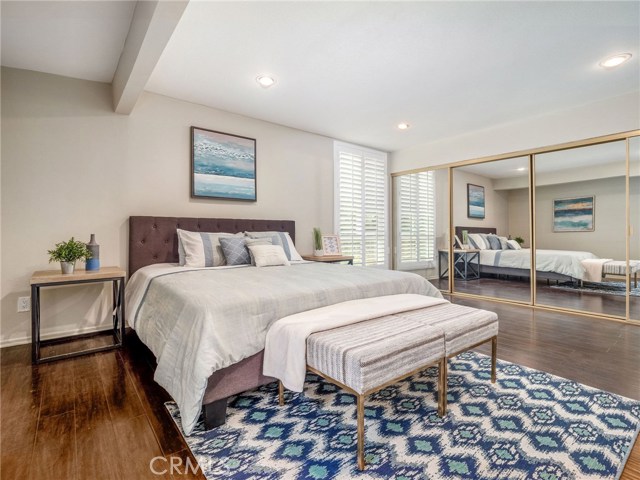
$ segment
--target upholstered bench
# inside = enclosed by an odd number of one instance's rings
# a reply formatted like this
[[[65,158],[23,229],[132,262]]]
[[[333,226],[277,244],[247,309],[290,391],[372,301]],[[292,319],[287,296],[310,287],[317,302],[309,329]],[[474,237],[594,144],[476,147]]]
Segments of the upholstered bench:
[[[602,274],[603,280],[607,275],[614,276],[621,276],[626,277],[627,268],[626,261],[611,261],[604,263]],[[638,272],[640,272],[640,260],[629,260],[629,279],[633,278],[634,288],[637,288],[638,284]]]
[[[498,324],[497,315],[492,312],[447,303],[440,305],[398,313],[329,330],[313,333],[307,337],[306,348],[307,369],[355,395],[357,400],[357,434],[358,440],[357,455],[358,467],[364,470],[364,397],[436,363],[439,367],[438,384],[438,415],[446,415],[447,402],[446,393],[447,359],[487,341],[492,340],[492,359],[491,380],[495,382],[496,355]],[[284,404],[284,387],[279,381],[279,395],[280,405]]]
[[[441,373],[438,380],[439,414],[442,415],[443,368],[445,352],[444,347],[444,333],[440,328],[428,326],[418,321],[399,319],[397,314],[382,317],[312,334],[307,339],[307,369],[357,396],[357,453],[358,467],[364,470],[364,398],[373,393],[408,376],[412,375],[437,362]],[[280,404],[284,405],[283,386],[279,383]]]

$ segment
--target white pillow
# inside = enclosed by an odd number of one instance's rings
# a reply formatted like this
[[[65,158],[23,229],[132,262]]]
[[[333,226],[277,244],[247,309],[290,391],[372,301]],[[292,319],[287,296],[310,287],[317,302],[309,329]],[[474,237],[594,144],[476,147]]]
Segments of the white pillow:
[[[521,248],[520,244],[517,241],[513,240],[508,240],[507,242],[510,247],[509,248],[516,250],[520,250]]]
[[[288,260],[295,261],[302,261],[302,258],[297,251],[293,242],[288,232],[267,231],[261,232],[250,232],[246,231],[245,234],[252,238],[260,238],[269,237],[273,239],[273,245],[281,245]]]
[[[502,236],[497,237],[499,238],[501,246],[501,249],[505,250],[508,249],[508,243],[507,245],[508,239],[509,238]]]
[[[179,244],[180,265],[188,267],[215,267],[225,265],[226,261],[219,242],[220,237],[244,236],[242,233],[234,234],[222,232],[194,232],[177,229]]]
[[[468,234],[468,238],[473,242],[472,245],[481,250],[485,250],[489,249],[489,248],[488,244],[487,246],[484,240],[480,234]]]
[[[288,266],[290,265],[284,250],[280,245],[251,245],[247,247],[250,251],[255,262],[256,267],[279,266],[283,265]]]

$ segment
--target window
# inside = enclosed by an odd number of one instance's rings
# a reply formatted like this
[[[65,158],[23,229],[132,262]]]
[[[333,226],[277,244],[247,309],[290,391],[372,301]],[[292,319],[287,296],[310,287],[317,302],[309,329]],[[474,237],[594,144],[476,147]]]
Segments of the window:
[[[399,269],[405,270],[435,267],[436,240],[435,171],[425,171],[397,177],[396,203],[398,224],[397,233],[397,265]]]
[[[353,145],[335,142],[334,146],[335,166],[335,214],[336,232],[340,237],[343,254],[353,256],[355,265],[388,267],[387,257],[387,218],[387,153],[367,149]]]

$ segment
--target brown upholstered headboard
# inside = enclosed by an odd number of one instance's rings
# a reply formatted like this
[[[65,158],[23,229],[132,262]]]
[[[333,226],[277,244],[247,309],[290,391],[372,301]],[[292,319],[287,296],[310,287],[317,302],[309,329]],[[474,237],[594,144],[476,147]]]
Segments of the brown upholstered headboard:
[[[469,233],[479,233],[492,234],[496,234],[497,230],[496,228],[482,227],[469,227],[455,226],[455,233],[462,241],[463,237],[462,231],[465,230]]]
[[[264,220],[242,219],[212,218],[163,217],[143,216],[130,216],[129,221],[129,276],[142,267],[157,263],[178,263],[178,246],[176,229],[179,228],[190,231],[215,232],[226,232],[233,233],[245,231],[275,231],[288,232],[295,242],[295,221],[287,220]]]

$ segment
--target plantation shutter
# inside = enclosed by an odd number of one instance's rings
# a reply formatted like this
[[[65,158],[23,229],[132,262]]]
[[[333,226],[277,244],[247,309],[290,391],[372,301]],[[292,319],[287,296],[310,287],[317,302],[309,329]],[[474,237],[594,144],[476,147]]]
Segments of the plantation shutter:
[[[336,174],[336,206],[335,210],[336,232],[340,237],[343,254],[353,256],[355,265],[387,267],[387,157],[385,153],[336,142],[335,146]]]
[[[427,171],[397,177],[398,181],[397,200],[398,219],[397,256],[398,268],[406,270],[411,269],[434,267],[435,263],[436,226],[435,191],[435,175],[433,171]]]

